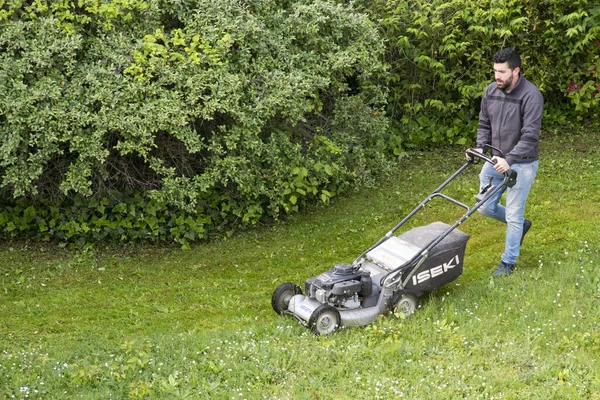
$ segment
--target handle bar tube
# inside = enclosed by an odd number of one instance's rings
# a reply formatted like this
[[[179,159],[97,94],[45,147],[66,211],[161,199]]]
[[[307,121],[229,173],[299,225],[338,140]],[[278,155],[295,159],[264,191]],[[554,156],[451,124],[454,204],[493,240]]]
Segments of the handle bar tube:
[[[395,232],[401,227],[418,212],[422,209],[435,197],[442,196],[440,197],[448,198],[449,197],[439,193],[444,189],[444,188],[467,168],[468,168],[471,162],[467,162],[462,166],[418,205],[394,227],[373,245],[356,258],[354,264],[360,261],[361,258],[370,251],[394,235]],[[464,207],[468,208],[469,207],[461,204]],[[451,201],[456,202],[453,198]]]
[[[516,172],[510,169],[503,174],[504,178],[501,184],[486,193],[484,197],[471,208],[464,204],[446,195],[441,193],[444,188],[466,169],[478,158],[495,165],[495,160],[486,156],[482,153],[471,149],[467,149],[466,153],[468,161],[463,165],[447,179],[418,205],[385,235],[354,260],[353,264],[360,263],[364,256],[389,238],[420,210],[424,209],[426,205],[436,197],[441,197],[467,210],[463,216],[437,238],[428,244],[421,252],[417,254],[410,260],[401,266],[390,272],[385,276],[381,280],[382,285],[391,286],[397,284],[403,272],[409,265],[415,265],[401,286],[404,287],[412,275],[427,257],[430,250],[440,242],[462,223],[480,207],[499,191],[507,187],[512,187],[516,182]]]
[[[439,236],[428,244],[423,250],[403,265],[390,272],[382,278],[381,283],[382,286],[390,287],[397,283],[402,274],[407,267],[415,263],[413,268],[402,283],[401,287],[405,287],[418,268],[427,257],[430,251],[455,229],[474,213],[478,208],[484,204],[493,196],[505,187],[511,178],[507,173],[502,183],[486,193],[486,195],[471,208],[467,208],[467,212]]]

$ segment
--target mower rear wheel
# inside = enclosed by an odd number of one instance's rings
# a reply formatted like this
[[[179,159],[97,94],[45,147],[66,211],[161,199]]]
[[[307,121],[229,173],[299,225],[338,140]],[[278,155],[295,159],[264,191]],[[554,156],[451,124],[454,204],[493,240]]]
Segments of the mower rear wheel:
[[[411,293],[403,292],[399,292],[394,295],[392,302],[392,312],[404,314],[404,316],[408,317],[414,314],[419,304],[419,298]]]
[[[320,305],[311,315],[308,324],[312,332],[318,335],[326,335],[332,333],[341,326],[341,317],[339,311],[335,307],[328,305]]]
[[[273,294],[271,303],[273,308],[275,312],[279,314],[283,314],[285,310],[287,310],[291,298],[298,294],[302,294],[302,289],[297,285],[293,283],[283,283],[275,289]]]

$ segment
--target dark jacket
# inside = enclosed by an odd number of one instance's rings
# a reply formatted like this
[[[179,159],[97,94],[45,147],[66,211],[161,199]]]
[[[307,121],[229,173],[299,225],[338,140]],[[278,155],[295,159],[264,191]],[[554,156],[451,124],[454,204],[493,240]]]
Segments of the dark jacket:
[[[539,156],[539,139],[544,98],[535,85],[525,79],[520,73],[517,84],[511,91],[506,93],[497,88],[496,82],[489,85],[485,90],[481,104],[481,108],[477,133],[477,148],[483,148],[485,144],[489,144],[502,150],[509,165],[516,163],[538,160]]]

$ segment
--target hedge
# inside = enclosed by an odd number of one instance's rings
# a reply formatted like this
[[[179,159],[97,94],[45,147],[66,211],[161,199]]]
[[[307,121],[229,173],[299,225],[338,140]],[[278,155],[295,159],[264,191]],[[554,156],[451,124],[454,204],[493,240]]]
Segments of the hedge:
[[[372,21],[349,6],[321,0],[295,1],[172,0],[156,1],[131,0],[15,1],[1,2],[0,59],[0,183],[5,203],[12,207],[9,219],[18,229],[4,223],[0,229],[10,236],[26,234],[47,238],[49,207],[65,210],[77,198],[117,205],[140,196],[147,203],[153,202],[166,213],[183,213],[203,228],[194,230],[195,239],[203,236],[203,229],[255,223],[264,218],[278,218],[307,204],[325,202],[354,184],[372,179],[373,171],[385,170],[390,164],[384,153],[388,126],[384,113],[385,91],[375,80],[384,70],[384,46]],[[82,206],[81,215],[63,229],[74,232],[71,237],[88,238],[96,225],[86,217],[86,202],[75,201]],[[38,228],[27,223],[23,204],[45,212],[37,214]],[[118,219],[119,212],[106,206],[107,217]],[[161,240],[164,235],[153,229],[150,236]],[[138,238],[137,233],[126,233],[122,240]]]
[[[538,85],[545,97],[544,131],[556,129],[557,125],[570,122],[578,124],[600,120],[600,5],[597,1],[529,0],[418,0],[404,1],[371,0],[359,2],[377,24],[387,44],[386,59],[390,69],[380,80],[389,90],[387,112],[392,125],[394,141],[399,151],[404,148],[415,148],[453,143],[463,145],[469,144],[475,134],[480,99],[484,89],[493,80],[492,60],[494,53],[503,47],[514,47],[522,54],[524,75],[531,81]]]
[[[276,219],[316,203],[328,203],[331,198],[388,172],[407,150],[451,144],[466,147],[474,139],[480,95],[492,78],[491,57],[500,47],[511,46],[522,52],[524,74],[541,88],[546,100],[544,131],[558,130],[568,124],[599,123],[600,88],[600,6],[591,1],[529,0],[418,0],[337,2],[326,0],[213,0],[0,0],[0,203],[0,235],[86,244],[107,240],[130,241],[140,240],[175,241],[185,246],[210,234],[227,232],[268,219]]]

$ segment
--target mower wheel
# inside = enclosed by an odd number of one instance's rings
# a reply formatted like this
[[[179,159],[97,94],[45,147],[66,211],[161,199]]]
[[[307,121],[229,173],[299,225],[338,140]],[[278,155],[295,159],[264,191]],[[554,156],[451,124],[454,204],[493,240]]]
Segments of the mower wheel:
[[[401,291],[395,294],[392,301],[392,307],[391,311],[394,313],[399,313],[404,314],[404,316],[408,317],[414,314],[419,304],[419,298],[413,294]]]
[[[302,294],[302,289],[297,285],[293,283],[284,283],[277,287],[272,295],[272,299],[271,303],[273,308],[275,312],[279,314],[283,314],[287,309],[291,298],[298,294]]]
[[[339,311],[335,307],[328,305],[321,305],[312,313],[309,319],[308,325],[313,333],[317,335],[326,335],[332,333],[341,326],[341,317]]]

